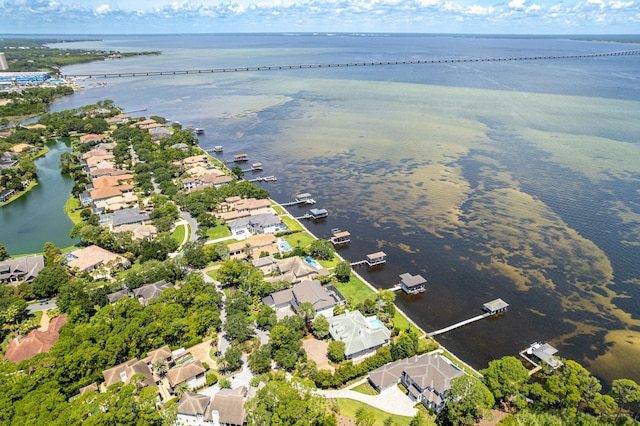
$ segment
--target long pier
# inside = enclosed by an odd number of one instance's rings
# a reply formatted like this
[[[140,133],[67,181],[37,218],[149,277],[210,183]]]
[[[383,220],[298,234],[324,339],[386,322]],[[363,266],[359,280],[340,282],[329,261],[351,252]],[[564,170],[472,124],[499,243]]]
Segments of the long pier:
[[[260,71],[304,69],[315,68],[350,67],[376,66],[455,63],[478,62],[526,61],[572,59],[635,55],[640,55],[640,50],[628,50],[626,51],[618,51],[588,54],[572,55],[551,55],[493,58],[460,58],[438,59],[410,60],[382,61],[358,62],[305,64],[248,66],[217,68],[185,70],[147,71],[104,73],[82,74],[64,74],[62,78],[107,78],[160,76],[194,74]]]
[[[431,337],[441,334],[445,333],[452,330],[480,320],[492,315],[491,313],[485,313],[475,317],[462,321],[442,329],[438,330],[428,333],[428,336]]]

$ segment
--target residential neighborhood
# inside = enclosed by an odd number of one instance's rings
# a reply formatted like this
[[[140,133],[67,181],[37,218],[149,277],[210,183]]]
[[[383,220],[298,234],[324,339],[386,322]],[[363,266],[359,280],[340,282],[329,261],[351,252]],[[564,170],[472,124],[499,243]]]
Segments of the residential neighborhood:
[[[61,167],[75,182],[66,209],[74,224],[71,234],[80,242],[72,248],[45,243],[40,254],[12,257],[0,246],[3,353],[8,380],[0,381],[3,401],[12,400],[10,412],[0,411],[0,424],[24,415],[29,424],[46,424],[52,419],[68,418],[74,424],[102,418],[109,424],[129,424],[139,417],[146,424],[199,425],[292,424],[438,424],[473,424],[496,413],[507,413],[553,392],[553,374],[579,375],[599,393],[598,380],[573,361],[560,362],[551,345],[532,346],[522,359],[506,357],[478,372],[447,351],[396,307],[396,296],[417,297],[427,291],[427,280],[420,274],[402,273],[397,284],[383,289],[370,285],[337,250],[349,243],[351,233],[335,229],[330,239],[318,239],[281,205],[269,198],[269,191],[232,173],[225,163],[201,150],[193,132],[157,116],[135,117],[108,103],[43,119],[51,132],[61,132],[62,121],[80,120],[68,135],[73,151],[61,157]],[[359,262],[364,267],[382,267],[388,256],[379,249]],[[508,304],[499,298],[482,306],[489,314],[504,315]],[[542,384],[531,391],[529,363],[533,364]],[[326,209],[312,209],[312,216],[322,219],[328,214]],[[237,154],[232,161],[247,162],[249,154]],[[352,415],[339,404],[358,406]],[[509,391],[504,391],[505,371],[509,371]],[[40,407],[47,404],[58,407],[50,414]],[[39,407],[27,413],[24,403]],[[88,119],[100,125],[86,127]]]

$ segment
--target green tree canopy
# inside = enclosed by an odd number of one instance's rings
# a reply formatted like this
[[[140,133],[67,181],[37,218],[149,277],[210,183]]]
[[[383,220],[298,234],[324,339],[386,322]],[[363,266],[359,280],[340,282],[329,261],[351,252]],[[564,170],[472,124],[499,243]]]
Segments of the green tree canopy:
[[[341,341],[331,341],[328,346],[327,349],[329,359],[334,362],[342,362],[345,358],[345,343]]]
[[[525,391],[525,386],[528,382],[530,378],[528,371],[517,358],[510,356],[506,356],[498,360],[494,360],[489,363],[487,368],[481,371],[483,375],[483,382],[493,394],[495,399],[515,404],[519,408],[526,406]]]
[[[473,425],[484,416],[484,411],[494,406],[495,401],[491,392],[479,379],[465,374],[465,375],[457,377],[452,380],[450,389],[445,393],[446,399],[446,404],[443,410],[441,410],[436,419],[436,423],[441,426]]]

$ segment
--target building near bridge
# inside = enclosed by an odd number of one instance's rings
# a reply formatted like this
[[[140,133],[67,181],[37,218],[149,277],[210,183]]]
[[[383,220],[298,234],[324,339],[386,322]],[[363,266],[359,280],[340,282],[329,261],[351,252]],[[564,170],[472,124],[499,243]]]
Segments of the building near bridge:
[[[0,72],[0,82],[12,82],[17,84],[40,83],[50,80],[51,76],[49,72]]]

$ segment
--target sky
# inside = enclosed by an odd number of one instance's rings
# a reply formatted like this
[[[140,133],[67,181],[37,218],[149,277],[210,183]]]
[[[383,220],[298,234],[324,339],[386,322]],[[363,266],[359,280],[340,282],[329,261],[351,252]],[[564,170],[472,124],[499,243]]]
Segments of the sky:
[[[0,34],[135,34],[200,33],[311,32],[384,33],[457,33],[480,34],[640,34],[640,0],[234,0],[228,1],[206,0],[0,0]]]

